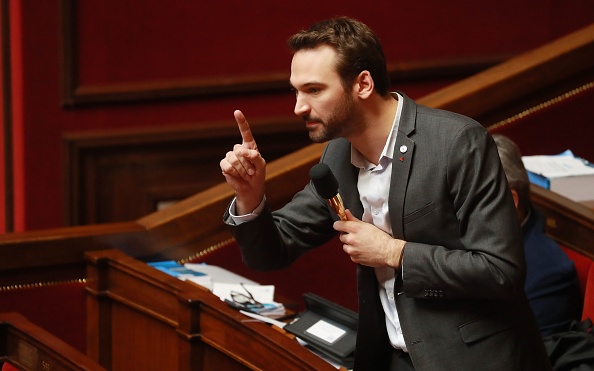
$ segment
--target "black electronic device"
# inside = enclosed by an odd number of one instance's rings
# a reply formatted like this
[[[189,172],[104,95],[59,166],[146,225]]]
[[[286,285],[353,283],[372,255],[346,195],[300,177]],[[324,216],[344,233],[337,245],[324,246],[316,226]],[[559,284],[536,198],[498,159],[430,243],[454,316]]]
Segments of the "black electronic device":
[[[354,361],[354,355],[356,340],[358,317],[357,313],[312,293],[307,293],[303,295],[306,307],[305,312],[299,315],[297,319],[284,327],[286,331],[296,336],[305,342],[313,349],[322,353],[346,368],[352,368]]]

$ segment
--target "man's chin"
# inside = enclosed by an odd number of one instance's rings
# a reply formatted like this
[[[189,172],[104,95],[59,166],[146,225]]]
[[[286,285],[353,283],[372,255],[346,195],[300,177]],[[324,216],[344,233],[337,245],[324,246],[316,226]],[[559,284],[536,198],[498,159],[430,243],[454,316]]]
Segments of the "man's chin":
[[[314,131],[310,131],[309,133],[309,137],[312,142],[315,143],[323,143],[328,141],[329,140],[326,136],[325,133],[318,133]]]

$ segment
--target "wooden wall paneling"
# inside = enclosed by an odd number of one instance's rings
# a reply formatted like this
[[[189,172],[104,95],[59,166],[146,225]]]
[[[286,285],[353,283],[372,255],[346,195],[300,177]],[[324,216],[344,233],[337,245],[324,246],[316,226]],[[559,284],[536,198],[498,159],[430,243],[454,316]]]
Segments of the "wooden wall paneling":
[[[70,0],[61,0],[60,5],[61,46],[61,101],[63,106],[71,106],[74,100],[74,92],[77,86],[77,82],[76,77],[78,73],[76,69],[76,58],[75,49],[76,40],[74,6],[74,1]]]
[[[77,36],[79,14],[76,0],[61,0],[62,50],[62,103],[64,107],[75,107],[85,105],[142,102],[183,98],[199,98],[246,93],[253,94],[286,92],[290,87],[286,70],[261,72],[247,70],[241,74],[232,72],[221,76],[209,76],[195,77],[187,76],[182,79],[160,79],[129,82],[106,81],[101,83],[89,84],[81,83],[78,76],[79,70],[78,45],[80,41]],[[457,79],[469,76],[492,66],[510,57],[510,55],[493,54],[489,55],[448,58],[434,58],[427,60],[415,60],[403,62],[391,62],[388,66],[391,78],[399,84],[414,81]],[[287,61],[291,58],[287,52]]]
[[[258,115],[277,115],[285,113],[284,102],[292,100],[290,91],[282,92],[287,86],[289,57],[283,44],[287,36],[318,18],[334,15],[337,9],[329,3],[302,2],[289,9],[269,0],[253,4],[235,4],[237,11],[219,16],[232,7],[229,3],[183,2],[172,4],[152,0],[98,1],[59,0],[42,2],[4,0],[22,11],[24,37],[17,46],[23,50],[24,102],[15,114],[24,116],[25,147],[28,159],[44,156],[46,163],[29,159],[15,169],[29,184],[22,184],[23,201],[17,205],[19,231],[64,226],[62,177],[58,175],[61,165],[58,142],[63,131],[107,129],[141,125],[152,126],[168,122],[168,114],[177,117],[171,121],[186,122],[202,115],[207,120],[219,120],[229,117],[237,102],[248,100]],[[538,10],[542,16],[527,25],[524,15],[534,13],[528,4],[514,4],[514,12],[505,11],[511,3],[478,7],[476,17],[468,17],[469,8],[460,4],[430,4],[431,12],[424,11],[429,3],[409,3],[404,7],[386,3],[381,9],[350,0],[343,3],[344,12],[359,17],[378,30],[385,42],[391,67],[396,84],[411,96],[419,97],[444,85],[443,81],[431,85],[429,76],[440,76],[437,70],[422,61],[437,61],[436,67],[460,60],[472,66],[472,56],[491,56],[516,54],[583,25],[592,16],[582,10],[589,0],[581,0],[571,4],[545,4]],[[404,17],[403,34],[393,27],[392,13],[396,10],[421,16],[427,27],[417,28],[418,17]],[[42,127],[49,128],[43,140],[34,135]],[[415,70],[418,84],[406,78]],[[215,44],[222,32],[226,43]],[[211,67],[217,62],[214,69],[206,70],[203,61]],[[314,14],[309,11],[312,4],[318,11]],[[42,190],[36,187],[42,181],[45,185]],[[250,17],[241,16],[249,8]],[[246,58],[235,58],[241,52]],[[458,78],[448,78],[448,84]]]
[[[81,84],[78,77],[78,41],[77,37],[79,13],[77,11],[80,5],[76,0],[61,0],[63,80],[62,104],[66,107],[70,107],[87,104],[132,102],[158,100],[189,97],[209,97],[227,94],[287,91],[289,86],[286,72],[277,73],[273,72],[269,73],[248,72],[243,74],[235,74],[219,77],[185,77],[181,79],[161,79],[130,82],[110,82],[98,84]]]
[[[67,182],[65,196],[67,200],[67,225],[78,225],[132,220],[154,212],[164,205],[181,200],[221,182],[219,162],[233,145],[241,140],[236,124],[232,122],[204,125],[176,127],[147,130],[95,133],[69,133],[64,136],[64,143],[66,156],[64,164]],[[306,145],[310,144],[307,133],[296,117],[252,122],[252,129],[267,161],[271,161]]]

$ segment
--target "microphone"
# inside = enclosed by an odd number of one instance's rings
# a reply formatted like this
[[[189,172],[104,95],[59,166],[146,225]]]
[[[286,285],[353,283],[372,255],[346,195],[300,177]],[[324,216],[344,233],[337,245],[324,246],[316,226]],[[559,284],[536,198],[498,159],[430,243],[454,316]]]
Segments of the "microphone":
[[[342,221],[347,220],[344,205],[341,197],[338,191],[338,182],[328,165],[322,163],[318,163],[310,169],[310,176],[314,186],[319,196],[327,200],[329,205],[338,215]]]

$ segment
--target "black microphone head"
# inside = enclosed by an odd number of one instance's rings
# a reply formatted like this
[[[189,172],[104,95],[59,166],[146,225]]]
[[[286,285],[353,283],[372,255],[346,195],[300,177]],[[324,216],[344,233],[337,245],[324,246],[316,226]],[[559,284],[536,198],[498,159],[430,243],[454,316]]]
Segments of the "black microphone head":
[[[311,168],[310,172],[310,176],[317,192],[322,198],[326,199],[330,199],[338,194],[338,182],[334,175],[330,169],[325,163],[319,163]]]

